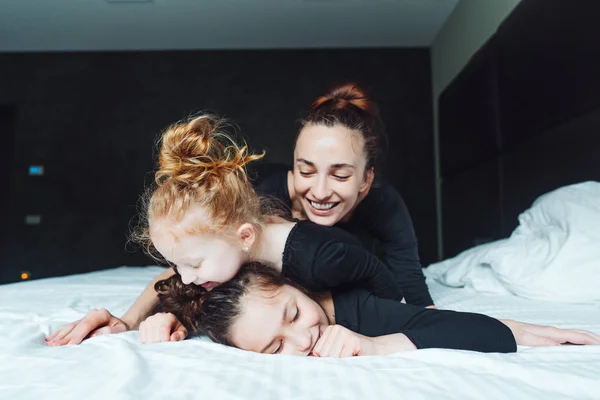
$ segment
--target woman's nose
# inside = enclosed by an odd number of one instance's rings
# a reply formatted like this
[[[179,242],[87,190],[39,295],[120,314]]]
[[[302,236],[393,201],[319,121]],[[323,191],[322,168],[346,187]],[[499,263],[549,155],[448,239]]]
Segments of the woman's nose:
[[[313,194],[316,198],[316,200],[323,200],[329,197],[331,193],[330,192],[329,186],[326,178],[319,178],[316,183],[312,190]]]

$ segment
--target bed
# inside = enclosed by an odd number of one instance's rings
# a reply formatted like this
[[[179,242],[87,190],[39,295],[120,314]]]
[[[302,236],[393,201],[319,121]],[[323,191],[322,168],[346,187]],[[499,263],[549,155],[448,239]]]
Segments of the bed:
[[[362,357],[341,360],[255,354],[215,344],[204,338],[179,342],[145,345],[138,342],[138,331],[92,338],[77,346],[45,347],[44,337],[63,323],[80,318],[91,308],[108,308],[117,315],[122,314],[150,280],[161,271],[160,267],[122,267],[90,273],[0,286],[0,399],[155,399],[178,398],[237,399],[367,399],[384,398],[430,399],[510,399],[533,398],[562,399],[600,399],[600,346],[572,346],[545,348],[520,348],[517,354],[480,354],[472,352],[430,349],[403,353],[385,357]],[[562,327],[588,329],[600,334],[600,305],[578,304],[530,300],[510,295],[485,295],[468,288],[451,288],[429,278],[429,284],[435,301],[442,308],[479,312],[494,316]]]
[[[524,0],[442,94],[439,104],[444,256],[448,259],[425,269],[432,296],[440,308],[483,313],[493,316],[569,328],[587,329],[600,334],[600,290],[599,268],[591,251],[580,268],[564,272],[565,264],[553,253],[537,266],[538,279],[519,286],[530,271],[507,268],[502,256],[523,236],[518,227],[532,220],[520,217],[540,196],[571,184],[600,185],[600,82],[597,36],[597,21],[600,10],[598,1]],[[205,338],[143,346],[136,331],[90,339],[79,346],[48,348],[43,338],[62,324],[82,317],[92,308],[105,308],[121,316],[149,281],[162,270],[157,266],[144,267],[123,267],[88,273],[0,286],[0,399],[153,399],[178,398],[237,399],[353,399],[397,398],[416,399],[600,399],[600,346],[567,346],[544,348],[520,348],[516,354],[491,354],[433,349],[407,352],[385,357],[360,357],[343,360],[260,355],[218,345]],[[581,228],[582,235],[568,236],[556,250],[572,250],[571,243],[582,245],[579,249],[600,249],[600,220],[584,217],[561,225],[566,233]],[[570,282],[568,297],[558,284]],[[546,282],[541,289],[532,283]],[[525,273],[515,279],[514,271]],[[567,206],[567,200],[553,203]]]

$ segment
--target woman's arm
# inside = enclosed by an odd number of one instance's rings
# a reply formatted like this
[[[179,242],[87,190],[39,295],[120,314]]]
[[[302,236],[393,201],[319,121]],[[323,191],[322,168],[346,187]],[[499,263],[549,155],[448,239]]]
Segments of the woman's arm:
[[[381,182],[380,186],[373,189],[361,204],[356,216],[359,220],[360,224],[364,224],[374,237],[380,240],[382,249],[381,259],[392,272],[394,278],[404,294],[407,303],[424,307],[435,305],[428,289],[419,259],[418,244],[410,214],[400,194],[387,182]]]

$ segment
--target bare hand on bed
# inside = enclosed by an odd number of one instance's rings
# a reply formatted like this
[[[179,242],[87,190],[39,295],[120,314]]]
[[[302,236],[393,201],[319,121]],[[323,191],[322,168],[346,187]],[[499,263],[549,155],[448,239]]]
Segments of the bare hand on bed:
[[[146,344],[160,342],[177,341],[184,340],[187,335],[187,330],[175,316],[173,313],[158,313],[149,317],[140,324],[139,330],[141,342]]]
[[[48,346],[59,346],[75,344],[80,344],[83,340],[99,335],[124,332],[129,330],[128,326],[120,319],[114,316],[106,309],[93,309],[82,319],[69,324],[64,325],[45,339]]]
[[[517,345],[533,347],[542,346],[557,346],[565,344],[586,345],[600,345],[600,336],[591,332],[582,330],[569,330],[548,326],[529,324],[511,320],[499,320],[511,329],[516,341]]]
[[[336,358],[349,357],[361,355],[367,355],[369,347],[373,347],[368,342],[368,338],[354,332],[340,325],[330,325],[324,330],[322,335],[317,341],[311,353],[316,357],[332,357]]]

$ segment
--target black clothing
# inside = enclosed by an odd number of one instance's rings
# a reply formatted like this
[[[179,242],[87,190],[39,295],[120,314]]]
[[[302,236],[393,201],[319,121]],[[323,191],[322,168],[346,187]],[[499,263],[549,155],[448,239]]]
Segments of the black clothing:
[[[511,330],[505,325],[496,319],[480,314],[430,309],[423,308],[387,299],[381,299],[366,291],[358,289],[352,290],[332,290],[336,323],[365,336],[374,337],[397,333],[404,333],[418,349],[431,348],[442,348],[468,350],[483,352],[494,352],[507,353],[516,351],[516,342]]]
[[[378,240],[381,244],[381,260],[389,269],[404,295],[407,303],[422,306],[428,306],[434,304],[428,290],[419,260],[417,242],[412,222],[407,208],[399,193],[388,182],[382,181],[372,187],[369,193],[359,204],[348,222],[340,222],[335,225],[355,235],[369,251],[374,252],[374,241]],[[274,198],[291,210],[291,202],[289,195],[287,176],[289,169],[282,165],[277,164],[272,166],[270,171],[268,165],[263,166],[258,177],[254,180],[253,184],[258,194],[262,196]]]

